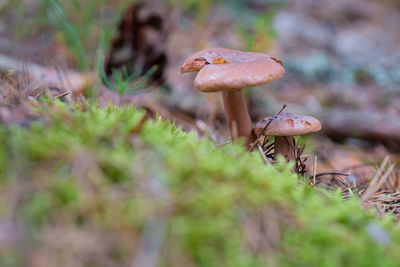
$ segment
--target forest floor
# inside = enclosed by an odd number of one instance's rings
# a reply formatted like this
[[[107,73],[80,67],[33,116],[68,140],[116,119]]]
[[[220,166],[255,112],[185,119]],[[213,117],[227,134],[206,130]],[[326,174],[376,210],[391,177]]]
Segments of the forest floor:
[[[321,262],[320,257],[328,254],[333,263],[361,266],[396,250],[382,224],[400,216],[400,54],[399,4],[394,1],[330,1],[326,3],[310,0],[290,4],[283,1],[265,5],[262,1],[220,1],[204,0],[202,4],[190,4],[180,0],[173,4],[146,5],[140,10],[129,1],[117,0],[98,5],[89,0],[60,3],[56,0],[42,1],[35,0],[11,1],[0,3],[0,120],[2,125],[0,163],[11,168],[0,174],[22,178],[16,183],[0,180],[5,213],[18,222],[20,212],[28,225],[12,224],[12,220],[0,225],[0,239],[17,243],[13,251],[30,251],[17,242],[20,234],[31,245],[38,241],[25,233],[31,227],[41,233],[39,250],[23,257],[34,259],[39,267],[47,259],[61,233],[71,233],[58,248],[60,253],[77,253],[90,263],[92,254],[106,256],[99,260],[111,261],[111,266],[128,262],[126,249],[141,238],[139,232],[151,232],[164,207],[155,195],[165,196],[159,186],[139,184],[128,179],[133,175],[144,177],[139,168],[143,162],[150,171],[149,155],[159,163],[154,172],[166,168],[176,202],[184,203],[193,191],[199,197],[184,205],[173,206],[167,215],[176,227],[169,238],[174,234],[185,241],[177,244],[190,247],[190,260],[180,247],[171,247],[183,267],[192,264],[222,266],[227,258],[249,264],[253,258],[234,257],[237,243],[265,255],[276,251],[276,262],[293,265],[292,257],[307,265]],[[322,121],[321,133],[299,139],[305,145],[306,175],[299,178],[300,190],[289,189],[296,183],[285,165],[260,167],[261,156],[257,150],[245,154],[237,143],[230,146],[220,95],[199,93],[193,86],[194,74],[179,74],[180,65],[189,54],[208,47],[227,47],[268,53],[282,59],[286,72],[284,78],[268,85],[245,89],[249,111],[253,121],[276,113],[285,104],[287,112],[311,115]],[[234,246],[225,241],[223,229],[227,224],[232,233],[245,229],[246,242],[233,234]],[[127,78],[106,71],[119,65],[121,58],[125,65],[133,69]],[[313,221],[310,216],[325,205],[337,205],[337,213],[322,214]],[[255,215],[243,223],[232,224],[232,217],[239,218],[242,203],[245,211]],[[225,249],[221,256],[203,248],[213,242],[214,238]],[[191,155],[199,159],[213,158],[216,164],[195,166],[189,159]],[[348,200],[349,206],[343,205],[334,193],[326,197],[320,186],[334,192],[340,187],[340,196]],[[237,175],[232,167],[222,166],[224,152],[232,163],[240,157]],[[239,176],[252,177],[241,185],[252,193],[248,196],[233,182]],[[302,254],[295,251],[302,240],[310,236],[310,247]],[[285,176],[286,182],[269,184],[261,177]],[[87,184],[81,180],[63,183],[64,177],[94,178]],[[131,202],[125,188],[126,183],[140,197]],[[182,159],[172,155],[165,144],[182,151]],[[217,214],[215,226],[196,232]],[[59,218],[65,219],[78,227],[67,231]],[[85,238],[92,251],[75,249]],[[144,207],[150,214],[127,214],[138,207]],[[257,239],[251,229],[266,230],[265,236]],[[24,168],[32,170],[33,181],[26,181]],[[134,172],[127,158],[135,157],[138,150]],[[277,218],[275,226],[267,223],[264,216]],[[104,246],[95,247],[96,238],[108,241]],[[371,210],[376,210],[382,221],[377,224]],[[113,199],[122,199],[133,206],[123,206]],[[86,231],[82,227],[86,219],[93,227]],[[153,70],[147,66],[151,63],[160,64],[161,68]],[[54,174],[61,179],[55,184],[48,178]],[[140,77],[146,76],[147,71],[155,71],[143,83]],[[258,210],[258,203],[271,205],[265,210]],[[14,263],[14,254],[0,263]],[[180,129],[160,122],[165,119],[171,121]],[[319,242],[327,246],[322,251],[314,248]],[[303,198],[308,201],[304,208],[297,202]],[[127,108],[133,104],[142,110],[138,112]],[[184,139],[184,146],[174,143],[179,137]],[[112,221],[116,214],[122,218],[122,223]],[[322,232],[325,222],[333,231]],[[359,203],[366,211],[359,218]],[[3,235],[9,229],[18,236]],[[329,252],[339,247],[337,254],[337,258]],[[276,229],[281,223],[290,230]],[[40,123],[53,129],[47,133]],[[356,237],[345,244],[353,232]],[[54,153],[46,150],[46,146],[54,148]],[[21,125],[21,134],[14,129]],[[246,163],[254,169],[245,170]],[[387,229],[396,228],[389,222]],[[110,101],[119,107],[109,107]],[[90,167],[78,164],[81,160]],[[392,240],[398,238],[394,230]],[[152,53],[145,53],[150,46]],[[358,258],[366,254],[372,257]]]
[[[121,97],[103,86],[96,92],[99,102],[105,105],[110,99],[119,104],[134,103],[175,122],[184,130],[197,132],[200,137],[207,136],[217,144],[223,144],[229,140],[229,134],[225,126],[222,104],[218,94],[203,94],[196,91],[193,85],[194,74],[181,75],[179,71],[180,65],[189,54],[210,46],[239,47],[253,51],[265,51],[281,58],[286,69],[286,76],[276,83],[247,90],[249,109],[253,121],[278,111],[283,105],[287,105],[286,112],[313,115],[323,123],[322,132],[309,141],[305,151],[308,156],[306,163],[309,176],[315,173],[345,173],[344,178],[326,174],[313,181],[328,186],[338,186],[336,180],[343,179],[345,185],[363,191],[379,173],[380,168],[394,167],[376,191],[395,194],[400,188],[400,107],[399,30],[393,22],[399,19],[398,6],[390,1],[361,3],[356,0],[322,4],[309,0],[296,4],[263,4],[256,1],[245,4],[219,4],[192,7],[188,6],[148,5],[140,12],[127,8],[127,3],[123,1],[107,4],[101,9],[87,2],[79,4],[85,8],[78,13],[76,4],[52,5],[31,0],[21,5],[9,3],[3,7],[0,23],[0,64],[5,78],[9,74],[7,68],[12,66],[26,74],[32,71],[44,78],[44,86],[53,86],[55,96],[66,93],[66,87],[75,87],[75,92],[66,97],[82,101],[83,81],[89,75],[91,82],[100,83],[91,69],[96,69],[101,59],[111,66],[115,63],[111,57],[123,52],[113,48],[111,39],[124,38],[128,47],[139,40],[133,40],[117,31],[117,22],[123,17],[153,14],[160,19],[161,30],[155,32],[148,28],[138,29],[144,32],[144,43],[154,43],[155,56],[165,55],[167,60],[159,78],[143,92]],[[0,115],[3,124],[25,121],[23,112],[11,110],[4,106],[1,110]],[[29,87],[31,97],[36,97],[41,91],[36,86],[35,77],[19,76],[18,87]],[[146,62],[150,56],[140,53],[143,49],[130,54],[135,61]],[[20,22],[21,18],[32,23],[28,31]],[[128,23],[124,31],[134,31],[134,26]],[[239,22],[234,19],[239,13],[244,14]],[[46,17],[45,23],[38,19],[39,15]],[[47,15],[54,11],[55,17]],[[99,20],[99,12],[104,18]]]

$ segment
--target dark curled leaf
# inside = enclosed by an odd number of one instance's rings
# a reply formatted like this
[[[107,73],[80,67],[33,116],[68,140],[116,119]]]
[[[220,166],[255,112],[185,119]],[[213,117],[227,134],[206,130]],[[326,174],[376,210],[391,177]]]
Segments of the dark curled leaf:
[[[162,45],[165,41],[165,30],[163,26],[163,19],[159,14],[155,13],[145,14],[147,7],[144,3],[137,3],[130,6],[125,13],[118,26],[118,31],[111,44],[109,52],[106,56],[104,66],[104,71],[108,78],[112,78],[116,71],[124,71],[124,74],[130,76],[145,76],[150,73],[147,82],[150,84],[160,85],[165,82],[164,71],[167,64],[167,56]]]

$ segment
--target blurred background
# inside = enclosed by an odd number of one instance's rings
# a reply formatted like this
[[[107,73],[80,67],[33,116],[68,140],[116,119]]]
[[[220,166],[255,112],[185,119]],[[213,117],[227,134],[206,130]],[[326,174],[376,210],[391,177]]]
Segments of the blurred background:
[[[400,73],[400,29],[400,9],[398,1],[361,1],[357,0],[325,1],[310,0],[300,1],[266,0],[236,1],[232,0],[218,1],[173,0],[167,1],[145,1],[143,7],[132,12],[141,20],[153,15],[156,24],[143,25],[141,35],[151,47],[156,57],[162,54],[162,68],[156,71],[158,90],[152,90],[150,98],[163,104],[167,109],[173,107],[171,117],[180,112],[206,122],[208,127],[216,127],[213,116],[223,124],[223,113],[217,96],[198,93],[192,84],[195,74],[180,75],[179,68],[185,58],[193,52],[210,47],[225,47],[248,51],[265,52],[280,58],[284,64],[287,74],[280,81],[246,91],[252,116],[255,120],[266,114],[275,113],[284,104],[288,105],[287,111],[314,115],[323,122],[325,133],[335,141],[346,142],[371,149],[369,141],[382,145],[392,152],[399,151]],[[114,51],[112,44],[118,37],[118,26],[124,16],[135,1],[84,1],[26,0],[17,1],[5,0],[0,4],[0,53],[9,57],[46,66],[55,66],[64,70],[77,70],[81,72],[98,71],[104,61],[112,68],[153,57],[147,64],[159,64],[155,58],[137,45],[124,51]],[[211,109],[217,114],[209,115]],[[214,136],[219,141],[224,139]]]

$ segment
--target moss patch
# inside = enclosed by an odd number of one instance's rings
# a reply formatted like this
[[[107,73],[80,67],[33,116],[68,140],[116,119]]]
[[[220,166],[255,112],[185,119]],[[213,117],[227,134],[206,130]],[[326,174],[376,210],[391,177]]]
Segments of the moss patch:
[[[160,119],[147,121],[139,134],[134,130],[145,114],[140,110],[110,106],[104,109],[92,103],[69,108],[60,102],[41,104],[34,112],[44,119],[25,128],[13,126],[0,129],[0,204],[1,232],[10,227],[8,240],[0,248],[0,266],[11,266],[24,264],[42,266],[128,266],[141,255],[150,260],[154,260],[161,266],[400,266],[399,243],[400,239],[398,226],[389,217],[378,220],[372,212],[366,213],[361,209],[357,199],[343,200],[339,193],[333,193],[307,185],[290,172],[290,166],[284,163],[266,166],[258,154],[249,154],[238,144],[215,148],[209,140],[199,140],[195,134],[187,133]],[[387,238],[380,239],[379,233]]]

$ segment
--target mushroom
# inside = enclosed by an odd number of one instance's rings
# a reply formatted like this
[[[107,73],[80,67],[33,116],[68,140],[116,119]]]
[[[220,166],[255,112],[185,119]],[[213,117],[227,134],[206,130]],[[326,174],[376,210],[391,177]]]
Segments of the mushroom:
[[[281,78],[285,72],[281,61],[277,58],[264,53],[244,52],[223,48],[209,48],[193,54],[186,59],[181,68],[181,73],[195,71],[199,71],[194,81],[194,85],[199,91],[206,92],[222,92],[225,113],[232,141],[239,137],[245,137],[248,144],[256,139],[252,130],[252,123],[247,109],[245,100],[241,90],[246,87],[251,87],[264,84]]]
[[[283,112],[276,115],[267,117],[257,122],[254,128],[254,133],[258,136],[261,134],[265,136],[275,136],[275,146],[274,151],[275,159],[278,154],[282,155],[289,161],[295,159],[294,136],[298,136],[319,131],[321,128],[321,123],[315,118],[311,116],[303,115],[295,115],[288,113]]]

